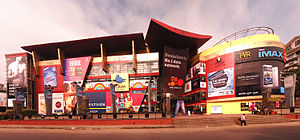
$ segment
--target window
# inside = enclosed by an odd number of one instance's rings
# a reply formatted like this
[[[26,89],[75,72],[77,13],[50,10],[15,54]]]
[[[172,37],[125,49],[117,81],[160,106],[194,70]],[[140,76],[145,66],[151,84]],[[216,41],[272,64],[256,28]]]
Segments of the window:
[[[296,48],[299,44],[300,46],[300,39],[296,41],[295,42],[295,46]]]
[[[292,48],[292,46],[290,44],[287,48],[286,46],[286,50],[287,52],[291,50]]]
[[[287,58],[290,58],[294,56],[294,52],[293,54],[288,55]]]

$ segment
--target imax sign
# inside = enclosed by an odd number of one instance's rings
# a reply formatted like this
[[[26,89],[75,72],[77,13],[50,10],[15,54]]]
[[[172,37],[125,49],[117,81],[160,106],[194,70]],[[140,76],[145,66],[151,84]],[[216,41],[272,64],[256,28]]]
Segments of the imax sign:
[[[272,50],[267,51],[263,50],[264,51],[259,51],[258,53],[258,57],[261,58],[270,57],[274,57],[283,58],[283,52],[279,51],[270,51]]]

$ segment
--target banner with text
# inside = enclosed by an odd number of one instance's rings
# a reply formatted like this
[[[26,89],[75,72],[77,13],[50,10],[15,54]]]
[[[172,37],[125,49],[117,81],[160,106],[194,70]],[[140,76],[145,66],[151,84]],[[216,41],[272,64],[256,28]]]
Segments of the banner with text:
[[[162,92],[165,93],[171,93],[172,96],[183,96],[184,92],[184,81],[186,73],[187,65],[188,54],[188,50],[171,48],[165,46],[164,49],[163,62],[162,81]]]

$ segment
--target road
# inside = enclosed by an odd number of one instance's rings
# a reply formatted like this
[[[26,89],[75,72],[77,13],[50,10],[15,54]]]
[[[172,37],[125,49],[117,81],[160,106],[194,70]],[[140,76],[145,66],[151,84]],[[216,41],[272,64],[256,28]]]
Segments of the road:
[[[140,129],[118,129],[88,130],[81,130],[75,129],[71,130],[59,129],[28,129],[0,128],[0,139],[7,140],[51,140],[55,139],[64,140],[90,140],[95,139],[112,140],[116,139],[123,140],[157,140],[161,139],[168,140],[166,139],[175,140],[202,139],[203,140],[216,140],[218,139],[227,140],[227,139],[232,140],[283,140],[281,139],[294,140],[299,139],[300,135],[299,131],[300,129],[300,122],[291,122],[293,123],[279,124],[255,125],[243,127],[238,126],[230,127],[208,128],[174,128]]]

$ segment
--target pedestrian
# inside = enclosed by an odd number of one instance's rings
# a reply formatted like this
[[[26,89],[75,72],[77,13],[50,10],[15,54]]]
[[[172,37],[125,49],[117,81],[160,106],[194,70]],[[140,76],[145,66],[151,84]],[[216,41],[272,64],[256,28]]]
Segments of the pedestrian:
[[[244,113],[241,117],[241,126],[242,126],[244,122],[244,126],[247,126],[246,122],[246,118]]]

